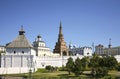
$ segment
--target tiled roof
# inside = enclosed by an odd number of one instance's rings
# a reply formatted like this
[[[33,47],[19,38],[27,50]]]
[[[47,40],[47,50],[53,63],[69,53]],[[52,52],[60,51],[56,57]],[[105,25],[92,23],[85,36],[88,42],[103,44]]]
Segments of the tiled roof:
[[[9,44],[5,47],[10,48],[29,48],[33,47],[29,42],[25,36],[24,34],[25,32],[24,33],[23,28],[21,28],[21,30],[19,32],[19,36]]]
[[[17,48],[22,47],[23,48],[27,48],[32,47],[32,46],[26,38],[25,35],[19,35],[17,38],[8,45],[6,46],[8,47]]]

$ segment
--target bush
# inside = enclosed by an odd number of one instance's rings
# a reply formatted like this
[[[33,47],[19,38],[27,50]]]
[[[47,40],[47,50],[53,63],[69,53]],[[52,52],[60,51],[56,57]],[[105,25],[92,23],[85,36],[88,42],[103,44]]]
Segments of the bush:
[[[93,77],[99,77],[100,78],[105,76],[108,75],[108,69],[103,67],[102,68],[100,67],[101,68],[92,69],[91,74]]]
[[[57,71],[58,68],[56,67],[54,67],[50,65],[49,65],[44,68],[50,72]]]
[[[116,68],[119,72],[120,70],[120,64],[119,62]]]
[[[105,68],[98,68],[96,71],[96,76],[99,77],[103,77],[107,75],[108,75],[108,70]]]

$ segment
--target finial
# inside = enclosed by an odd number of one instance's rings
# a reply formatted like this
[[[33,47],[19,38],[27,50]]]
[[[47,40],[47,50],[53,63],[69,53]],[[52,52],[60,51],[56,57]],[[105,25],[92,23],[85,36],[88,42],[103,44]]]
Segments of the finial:
[[[23,25],[21,25],[21,31],[23,31]]]
[[[109,43],[111,43],[111,38],[109,38]]]
[[[39,34],[37,37],[39,42],[40,40],[41,42],[41,36]]]
[[[60,20],[60,25],[59,34],[62,34],[62,22]]]
[[[19,32],[19,35],[24,35],[25,32],[23,28],[23,25],[21,25],[21,28]]]
[[[108,47],[111,48],[111,38],[109,38],[109,43]]]

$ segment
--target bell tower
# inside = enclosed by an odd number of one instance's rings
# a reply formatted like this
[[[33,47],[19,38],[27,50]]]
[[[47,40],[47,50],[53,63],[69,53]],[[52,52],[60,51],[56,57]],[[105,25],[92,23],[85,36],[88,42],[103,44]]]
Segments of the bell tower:
[[[60,22],[59,32],[58,37],[58,41],[56,43],[55,47],[53,51],[53,53],[57,53],[61,55],[59,56],[68,56],[69,54],[68,55],[68,50],[65,40],[64,42],[64,38],[62,32],[62,23]]]

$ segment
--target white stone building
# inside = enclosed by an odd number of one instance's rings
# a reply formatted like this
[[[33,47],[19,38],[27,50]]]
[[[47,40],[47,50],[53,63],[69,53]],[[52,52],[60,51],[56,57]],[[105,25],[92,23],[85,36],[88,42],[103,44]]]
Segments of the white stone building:
[[[90,47],[85,46],[83,47],[79,47],[73,46],[71,43],[69,46],[69,50],[72,55],[79,55],[88,56],[92,56],[92,48]]]
[[[95,46],[95,54],[102,56],[107,55],[113,56],[118,55],[120,55],[120,46],[114,47],[109,47],[108,45],[108,48],[103,46],[104,45],[98,44],[100,45]]]
[[[43,40],[42,42],[42,38],[39,34],[37,37],[37,38],[33,43],[34,48],[36,52],[36,56],[51,56],[52,55],[52,51],[51,53],[50,48],[46,47],[46,44]]]
[[[25,32],[22,27],[21,30],[20,29],[19,34],[17,38],[8,44],[7,43],[6,50],[6,54],[5,54],[0,57],[1,65],[0,63],[1,70],[0,68],[0,73],[4,74],[15,73],[24,73],[29,72],[30,68],[33,72],[34,71],[36,70],[36,53],[34,49],[33,48],[33,47],[26,38],[24,34]]]

